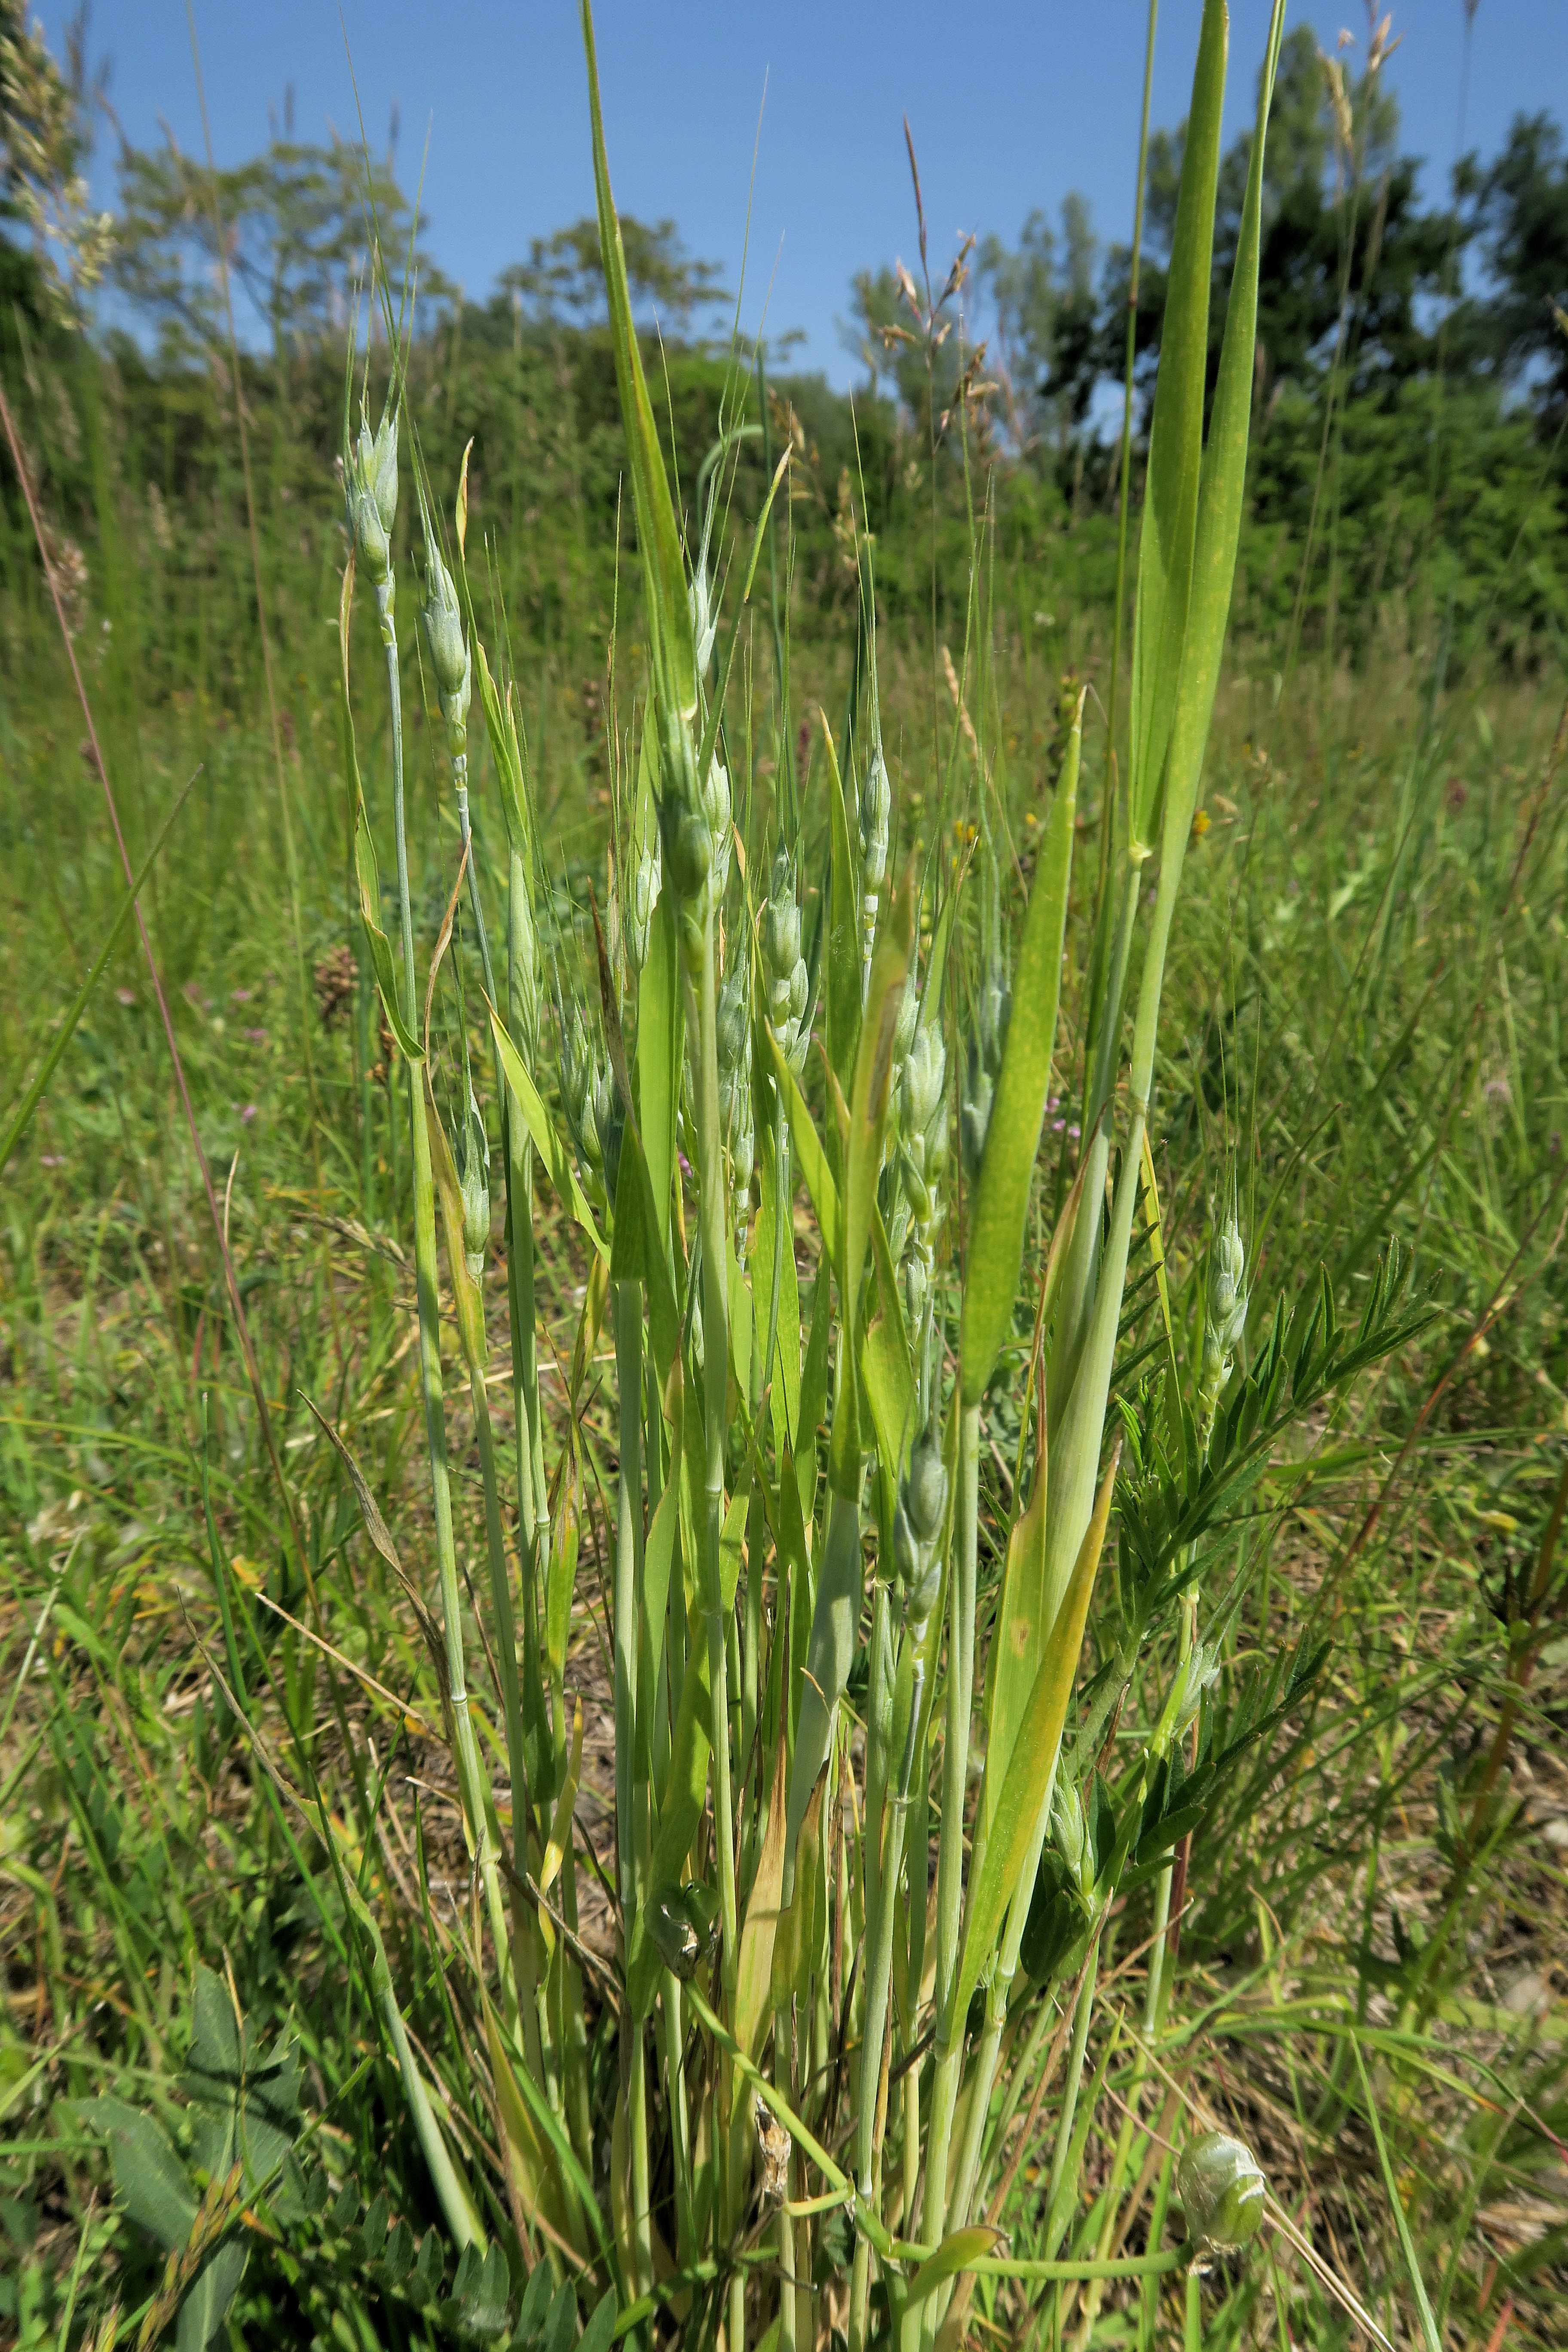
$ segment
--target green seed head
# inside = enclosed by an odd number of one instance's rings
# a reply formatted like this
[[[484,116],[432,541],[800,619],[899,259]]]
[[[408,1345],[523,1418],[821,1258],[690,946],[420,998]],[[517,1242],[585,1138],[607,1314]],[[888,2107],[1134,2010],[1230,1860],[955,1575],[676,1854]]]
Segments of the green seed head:
[[[680,711],[660,705],[661,785],[658,814],[663,844],[663,875],[673,890],[683,960],[693,977],[700,969],[710,915],[718,903],[728,871],[729,779],[716,759],[711,764],[706,791],[700,790],[696,772],[696,752],[689,724]],[[721,850],[716,839],[715,818],[722,817],[724,835]]]
[[[966,1175],[973,1181],[979,1174],[1011,1014],[1011,992],[999,951],[992,948],[976,997],[973,1029],[967,1051],[963,1100],[961,1106],[961,1144]]]
[[[1234,1212],[1229,1213],[1213,1244],[1205,1304],[1205,1316],[1199,1388],[1200,1417],[1205,1423],[1212,1420],[1220,1395],[1231,1376],[1235,1351],[1244,1335],[1249,1301],[1245,1286],[1245,1250]]]
[[[1215,1242],[1211,1264],[1207,1306],[1209,1321],[1232,1349],[1239,1341],[1245,1327],[1248,1301],[1244,1286],[1245,1251],[1236,1217],[1231,1213]]]
[[[343,466],[348,529],[358,558],[373,584],[380,589],[389,582],[391,572],[390,541],[398,498],[397,415],[389,407],[374,436],[362,405],[362,422],[357,442],[351,440],[345,448]]]
[[[937,1157],[945,1155],[946,1123],[945,1111],[946,1049],[938,1024],[931,1020],[920,1027],[905,1057],[900,1083],[900,1113],[904,1143],[928,1181],[936,1171],[931,1163]]]
[[[727,885],[732,851],[732,802],[728,771],[715,755],[711,761],[701,799],[702,811],[709,827],[711,847],[711,878],[712,902],[715,909],[722,900]]]
[[[614,1205],[622,1127],[620,1105],[608,1064],[581,1007],[574,1005],[569,1016],[563,1015],[561,1087],[563,1109],[587,1189],[602,1204]]]
[[[929,1620],[940,1587],[941,1565],[938,1545],[946,1509],[949,1482],[939,1441],[929,1429],[915,1444],[908,1469],[900,1479],[894,1514],[894,1565],[903,1594],[907,1624],[912,1629],[922,1628]]]
[[[797,1076],[803,1066],[807,1044],[805,1024],[809,986],[807,970],[801,951],[802,920],[796,896],[794,865],[787,851],[781,847],[775,857],[763,933],[763,955],[766,976],[768,1023],[779,1049]]]
[[[1267,2180],[1250,2150],[1240,2141],[1217,2130],[1202,2134],[1186,2145],[1177,2168],[1176,2192],[1184,2213],[1189,2237],[1199,2248],[1218,2252],[1238,2252],[1256,2235],[1263,2215]]]
[[[1086,1890],[1093,1878],[1092,1863],[1087,1822],[1080,1793],[1077,1784],[1058,1782],[1052,1797],[1052,1825],[1056,1844],[1079,1888]]]
[[[879,735],[861,785],[858,805],[858,814],[864,887],[868,894],[879,892],[887,872],[891,804],[891,789]]]
[[[705,555],[700,561],[689,589],[689,604],[691,619],[696,665],[699,677],[706,677],[711,658],[717,628],[717,617],[712,607],[711,587]]]
[[[466,752],[468,714],[471,698],[472,666],[455,584],[433,540],[426,546],[426,595],[421,606],[421,617],[450,748],[454,759]]]
[[[623,917],[627,950],[634,971],[640,973],[647,961],[653,916],[662,884],[662,847],[658,829],[650,809],[647,822],[640,829],[640,837],[635,842],[630,861],[630,878]]]
[[[754,1127],[752,1076],[750,964],[745,954],[735,954],[724,976],[717,1009],[716,1035],[721,1118],[731,1165],[732,1211],[738,1235],[746,1223],[754,1159]]]

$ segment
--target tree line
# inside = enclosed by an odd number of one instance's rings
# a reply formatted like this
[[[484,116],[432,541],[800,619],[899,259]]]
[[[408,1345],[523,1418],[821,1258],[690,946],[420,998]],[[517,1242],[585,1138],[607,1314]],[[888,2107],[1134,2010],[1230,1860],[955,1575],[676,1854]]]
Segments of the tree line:
[[[222,244],[240,340],[242,382],[275,514],[293,501],[312,514],[341,443],[349,340],[385,372],[384,332],[360,293],[376,246],[411,290],[410,390],[437,479],[472,436],[474,490],[524,552],[510,587],[522,620],[547,629],[581,598],[584,613],[628,537],[595,224],[584,219],[537,238],[481,300],[468,297],[435,264],[395,166],[395,124],[384,153],[299,139],[288,104],[259,154],[212,173],[169,139],[152,151],[119,140],[116,206],[95,213],[85,195],[84,162],[110,114],[105,77],[89,71],[81,21],[54,61],[17,0],[0,0],[0,351],[35,392],[51,365],[72,399],[111,414],[113,458],[130,495],[184,519],[188,561],[205,562],[233,482],[231,349],[217,259]],[[1355,634],[1369,608],[1394,602],[1527,660],[1560,643],[1568,619],[1568,150],[1550,115],[1520,116],[1495,156],[1465,155],[1435,202],[1403,141],[1383,29],[1363,51],[1325,58],[1304,26],[1284,47],[1267,154],[1244,619],[1301,637]],[[792,338],[734,349],[728,332],[734,298],[719,267],[689,254],[674,222],[622,222],[632,296],[657,350],[674,470],[689,493],[719,434],[740,432],[738,505],[792,440],[791,506],[802,586],[826,605],[857,596],[854,520],[877,534],[879,593],[892,613],[928,610],[937,535],[968,530],[980,480],[1005,562],[1089,596],[1105,590],[1126,382],[1135,481],[1155,381],[1184,125],[1150,138],[1141,250],[1102,239],[1080,194],[1029,215],[1011,240],[993,232],[964,240],[931,283],[895,262],[856,274],[841,331],[858,378],[847,394],[797,368]],[[102,492],[68,422],[38,398],[33,422],[61,509],[89,530]],[[1223,163],[1209,336],[1216,361],[1251,134]]]

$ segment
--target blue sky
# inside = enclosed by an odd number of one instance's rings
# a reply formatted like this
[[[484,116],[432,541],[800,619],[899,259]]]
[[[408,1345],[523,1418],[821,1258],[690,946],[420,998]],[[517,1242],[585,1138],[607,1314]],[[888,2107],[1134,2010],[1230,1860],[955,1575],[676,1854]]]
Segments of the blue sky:
[[[678,220],[690,250],[739,273],[759,111],[762,115],[746,299],[747,324],[806,331],[798,361],[846,384],[857,372],[837,332],[854,268],[916,251],[901,122],[908,112],[920,159],[935,270],[970,228],[1013,237],[1030,209],[1082,189],[1102,237],[1125,236],[1130,224],[1145,6],[1135,0],[913,0],[875,7],[856,0],[795,0],[783,10],[711,0],[600,0],[596,18],[613,181],[622,211]],[[428,133],[426,204],[435,257],[474,296],[535,236],[593,209],[584,74],[574,0],[195,0],[218,161],[235,163],[262,145],[292,86],[297,136],[353,133],[357,121],[342,37],[345,25],[373,148],[384,144],[394,103],[401,115],[399,164],[411,183]],[[153,145],[164,123],[198,156],[201,135],[184,0],[95,0],[92,52],[112,57],[111,100],[131,140]],[[1568,77],[1568,0],[1479,0],[1468,93],[1465,143],[1490,152],[1520,110],[1561,109]],[[1426,158],[1436,191],[1456,152],[1465,0],[1407,0],[1394,15],[1402,43],[1386,69],[1402,100],[1406,147]],[[1200,0],[1163,0],[1152,120],[1172,124],[1184,112]],[[1249,115],[1268,0],[1232,0],[1229,129]],[[1364,39],[1363,0],[1296,0],[1288,22],[1310,22],[1327,48],[1346,24]],[[47,0],[41,16],[57,45],[70,7]],[[94,174],[106,196],[113,190],[108,140]]]

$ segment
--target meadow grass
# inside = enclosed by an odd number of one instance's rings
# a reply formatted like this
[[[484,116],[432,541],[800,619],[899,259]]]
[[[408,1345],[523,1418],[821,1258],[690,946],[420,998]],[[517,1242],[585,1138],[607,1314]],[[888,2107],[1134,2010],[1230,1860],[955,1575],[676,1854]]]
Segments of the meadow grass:
[[[6,1679],[0,1711],[6,1978],[0,2104],[18,2339],[571,2340],[580,2325],[729,2344],[1028,2335],[1033,2342],[1558,2343],[1563,2330],[1563,740],[1551,683],[1446,682],[1395,631],[1335,667],[1234,640],[1158,862],[1149,858],[1190,649],[1167,624],[1192,469],[1167,474],[1161,575],[1142,560],[1116,767],[1077,683],[1116,667],[1103,612],[1046,631],[994,593],[982,512],[966,633],[832,650],[773,626],[767,527],[721,508],[710,667],[622,338],[647,610],[616,623],[599,735],[504,630],[479,540],[403,429],[404,499],[424,537],[392,541],[402,599],[374,626],[374,530],[361,529],[344,641],[353,751],[387,887],[371,885],[335,711],[339,582],[319,563],[304,626],[279,610],[280,730],[141,693],[133,649],[157,594],[110,532],[83,676],[136,849],[201,765],[145,903],[286,1482],[276,1481],[143,964],[122,940],[6,1171]],[[8,1027],[19,1097],[123,896],[58,654],[26,575],[14,582]],[[1262,2234],[1233,2259],[1179,2155],[1215,2126],[1243,2141],[1268,2179]],[[208,625],[258,687],[243,573]]]

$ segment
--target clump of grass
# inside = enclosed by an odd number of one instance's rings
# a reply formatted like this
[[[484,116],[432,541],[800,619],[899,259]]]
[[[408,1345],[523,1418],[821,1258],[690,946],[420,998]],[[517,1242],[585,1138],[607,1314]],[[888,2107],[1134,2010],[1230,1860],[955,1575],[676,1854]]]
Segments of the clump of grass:
[[[784,500],[737,519],[706,610],[658,449],[595,138],[607,278],[643,565],[647,665],[612,747],[619,824],[593,907],[563,905],[530,703],[459,486],[449,534],[395,379],[348,468],[355,544],[340,617],[359,940],[395,1065],[368,1233],[381,1268],[353,1278],[366,1361],[334,1355],[306,1256],[294,1375],[342,1433],[297,1567],[220,1380],[212,1444],[192,1412],[191,1344],[204,1348],[204,1295],[172,1294],[160,1409],[200,1446],[207,1491],[194,1559],[217,1601],[183,1670],[203,1712],[144,1837],[128,1793],[139,1752],[180,1755],[121,1655],[141,1604],[111,1536],[46,1519],[33,1438],[9,1433],[12,1491],[57,1544],[48,1591],[26,1601],[19,1694],[43,1669],[57,1697],[14,1786],[46,1750],[93,1869],[115,1981],[153,2080],[116,2077],[121,2104],[53,2110],[56,2157],[108,2137],[125,2187],[137,2163],[187,2175],[160,2215],[127,2200],[158,2249],[127,2327],[243,2314],[259,2268],[313,2321],[391,2310],[415,2334],[951,2344],[967,2325],[1152,2340],[1184,2272],[1188,2334],[1237,2340],[1266,2297],[1334,2296],[1367,2336],[1463,2312],[1487,2328],[1552,2254],[1531,2246],[1469,2280],[1458,2265],[1484,2181],[1537,2180],[1527,2133],[1491,2111],[1443,2125],[1452,1959],[1492,1888],[1505,1818],[1495,1801],[1539,1666],[1550,1654],[1551,1487],[1529,1453],[1510,1486],[1442,1501],[1502,1549],[1495,1597],[1510,1631],[1499,1714],[1462,1785],[1452,1648],[1421,1649],[1431,1511],[1398,1461],[1305,1563],[1334,1476],[1367,1454],[1329,1442],[1418,1336],[1394,1234],[1432,1254],[1434,1231],[1475,1237],[1453,1280],[1451,1347],[1426,1340],[1408,1412],[1418,1436],[1496,1329],[1553,1230],[1552,1173],[1495,1092],[1508,1027],[1488,1020],[1520,878],[1558,871],[1545,792],[1511,828],[1489,799],[1486,951],[1429,1025],[1407,991],[1436,910],[1468,920],[1443,835],[1446,745],[1402,768],[1402,814],[1388,841],[1308,866],[1294,776],[1262,780],[1226,733],[1227,779],[1256,790],[1254,840],[1279,838],[1269,881],[1211,854],[1194,820],[1230,593],[1250,376],[1245,235],[1205,448],[1204,357],[1223,12],[1206,9],[1197,72],[1132,628],[1133,702],[1099,876],[1076,878],[1084,702],[1032,833],[1020,824],[995,722],[1000,660],[981,588],[973,639],[950,671],[961,721],[932,751],[930,843],[912,853],[891,750],[899,666],[883,648],[846,730],[815,721],[806,783],[769,803],[756,738],[791,744],[802,712],[754,601]],[[417,513],[432,725],[416,735],[409,635],[396,615],[396,506],[382,513],[395,446]],[[1281,2192],[1314,2149],[1325,2244],[1375,2198],[1402,2224],[1363,2259],[1312,2262]],[[1354,1854],[1358,1919],[1344,1974],[1294,1938],[1327,1853]],[[312,1993],[299,2023],[321,2099],[301,2130],[293,2059],[241,2015],[289,2008],[294,1955],[309,1948]],[[1429,1910],[1410,1925],[1401,1821],[1425,1772],[1443,1862]],[[1455,2254],[1426,2264],[1404,2225],[1389,2144],[1425,2151],[1426,2211],[1454,2225]],[[242,1770],[258,1793],[236,1841],[243,1906],[209,1860],[218,1790]],[[453,823],[417,839],[404,721],[449,783]],[[55,1360],[56,1428],[108,1371],[85,1303],[73,1360]],[[380,719],[350,673],[354,579],[378,604]],[[181,2099],[166,2088],[188,2021],[172,1978],[229,1941],[238,1967],[196,1979]],[[1246,2266],[1224,2267],[1261,2159],[1278,2197]],[[1251,2159],[1194,2213],[1208,2134],[1242,2135]],[[101,1729],[47,1635],[68,1632],[112,1695]],[[426,1466],[404,1475],[408,1414],[395,1358],[412,1331]],[[607,1835],[591,1836],[595,1695],[610,1717]],[[56,1940],[54,1982],[87,1925],[62,1926],[47,1874],[22,1881]],[[1294,934],[1285,883],[1330,876],[1312,947]],[[1377,1642],[1407,1640],[1421,1664],[1380,1683]],[[1330,894],[1365,897],[1352,960]],[[1164,1006],[1173,941],[1204,977]],[[1388,1146],[1377,1114],[1393,1086],[1413,1136]],[[1532,1008],[1550,1000],[1557,949],[1528,965]],[[469,803],[474,685],[489,771]],[[209,2162],[211,2112],[237,2135],[234,2164]],[[296,1889],[305,1925],[272,1922],[270,1887]],[[125,1244],[133,1277],[164,1295],[139,1235]],[[1537,2112],[1559,2098],[1550,2067],[1526,2079]],[[341,1550],[362,1523],[373,1546],[352,1578]],[[1407,1589],[1379,1590],[1413,1530]],[[54,2063],[86,2100],[95,2060]]]
[[[1173,1349],[1109,1454],[1107,1412],[1147,1149],[1166,956],[1215,696],[1243,508],[1268,57],[1214,411],[1203,425],[1225,11],[1205,13],[1173,250],[1132,630],[1132,721],[1124,791],[1110,819],[1087,1059],[1082,1163],[1044,1259],[1024,1378],[1005,1571],[982,1675],[980,1423],[1013,1338],[1039,1142],[1051,1084],[1081,758],[1081,696],[1015,944],[1002,907],[1008,851],[973,727],[980,845],[973,881],[933,859],[889,893],[890,785],[871,651],[860,777],[847,782],[825,727],[823,815],[756,806],[739,858],[726,722],[733,662],[771,518],[763,506],[717,678],[706,529],[690,578],[632,323],[585,11],[602,252],[642,562],[648,688],[637,713],[637,808],[619,865],[632,878],[635,961],[618,964],[595,912],[596,969],[555,973],[564,1135],[548,1108],[529,759],[509,693],[477,662],[505,820],[511,968],[504,1018],[488,949],[467,785],[467,714],[475,660],[414,441],[427,593],[421,613],[451,761],[462,861],[424,992],[416,985],[390,552],[400,418],[395,379],[380,427],[344,457],[352,530],[371,571],[386,651],[399,954],[382,930],[376,855],[356,761],[353,769],[361,918],[405,1072],[425,1420],[442,1629],[439,1654],[475,1899],[468,1946],[513,2210],[547,2216],[551,2239],[631,2322],[814,2342],[818,2242],[848,2222],[847,2340],[933,2345],[960,2280],[1154,2276],[1183,2252],[1020,2269],[980,2226],[1014,2068],[1036,2053],[1049,1993],[1077,1972],[1079,2060],[1092,2013],[1082,1973],[1131,1871],[1150,1868],[1300,1695],[1312,1664],[1299,1652],[1236,1697],[1235,1734],[1216,1751],[1205,1701],[1245,1577],[1198,1640],[1198,1544],[1226,1496],[1254,1474],[1291,1419],[1398,1345],[1395,1258],[1374,1281],[1357,1329],[1342,1334],[1331,1294],[1281,1307],[1258,1361],[1220,1416],[1238,1332],[1232,1295],[1191,1402]],[[526,1266],[536,1154],[591,1250],[577,1365],[606,1318],[616,1358],[616,1515],[609,1615],[615,1718],[614,2077],[595,2076],[569,1823],[564,1645],[585,1466],[571,1433],[542,1507],[532,1433],[543,1428]],[[449,944],[483,971],[497,1076],[518,1438],[522,1619],[544,1639],[518,1641],[484,1374],[489,1156],[459,986],[455,1148],[440,1115],[430,1026],[437,972]],[[493,1795],[474,1725],[452,1516],[436,1260],[437,1219],[474,1402],[506,1766],[505,1797]],[[1177,1676],[1135,1766],[1108,1783],[1096,1759],[1147,1645],[1179,1611]],[[449,2226],[459,2243],[485,2242],[406,2037],[396,2040],[406,2091]],[[816,955],[825,1094],[815,1114],[803,1086],[808,1034],[791,878],[826,855]],[[1111,1624],[1068,1739],[1073,1694],[1124,1444],[1133,1454]],[[1047,1839],[1072,1873],[1079,1916],[1022,1966]],[[797,1166],[815,1211],[818,1248],[809,1319],[801,1315],[788,1171]],[[745,2260],[762,2161],[777,2271]],[[942,1027],[969,963],[974,1029],[951,1057]],[[969,1758],[979,1696],[985,1725],[978,1810],[970,1821]],[[946,1215],[950,1129],[959,1129],[966,1191]],[[849,1694],[863,1669],[864,1749],[853,1758]],[[1156,1906],[1156,1954],[1168,1935],[1170,1870]],[[781,903],[756,896],[771,854]],[[595,2164],[609,2130],[607,2210]]]

